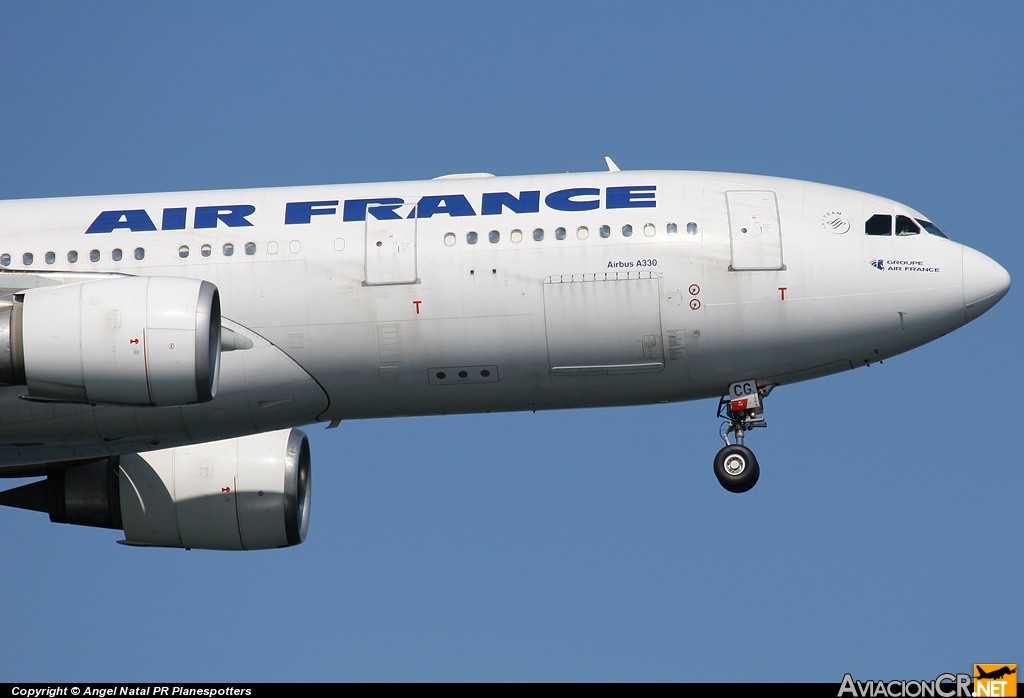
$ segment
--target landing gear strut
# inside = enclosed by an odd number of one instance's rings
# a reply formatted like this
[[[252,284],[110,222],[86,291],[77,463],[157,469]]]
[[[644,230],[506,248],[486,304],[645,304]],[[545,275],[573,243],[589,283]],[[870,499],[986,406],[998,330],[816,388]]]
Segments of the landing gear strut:
[[[741,493],[750,490],[758,481],[760,472],[758,462],[752,451],[743,444],[746,433],[752,429],[767,426],[763,413],[762,399],[767,396],[774,386],[758,387],[754,379],[731,384],[729,394],[721,398],[718,408],[718,417],[724,420],[720,434],[726,444],[714,458],[714,472],[721,485],[730,492]],[[729,433],[734,434],[736,443],[730,443]]]

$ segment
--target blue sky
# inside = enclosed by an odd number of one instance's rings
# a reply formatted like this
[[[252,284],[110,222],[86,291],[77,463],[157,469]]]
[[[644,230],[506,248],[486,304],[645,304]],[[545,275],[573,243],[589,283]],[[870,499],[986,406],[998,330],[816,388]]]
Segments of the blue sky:
[[[308,429],[315,454],[312,523],[307,543],[291,550],[239,554],[130,549],[116,544],[117,532],[52,525],[40,513],[0,510],[3,629],[0,633],[0,681],[691,680],[777,681],[918,678],[969,670],[974,662],[1024,662],[1020,592],[1024,477],[1018,440],[1022,294],[1016,287],[993,311],[952,335],[881,365],[777,390],[766,403],[769,427],[750,438],[763,468],[757,489],[741,497],[721,490],[710,463],[720,445],[714,401],[603,410],[364,421]],[[783,3],[582,2],[288,3],[252,2],[36,2],[6,8],[0,30],[1,198],[414,179],[456,172],[532,173],[597,170],[609,154],[624,168],[741,171],[821,181],[889,196],[923,211],[955,238],[996,258],[1022,284],[1021,195],[1024,6],[1019,3],[903,2]]]

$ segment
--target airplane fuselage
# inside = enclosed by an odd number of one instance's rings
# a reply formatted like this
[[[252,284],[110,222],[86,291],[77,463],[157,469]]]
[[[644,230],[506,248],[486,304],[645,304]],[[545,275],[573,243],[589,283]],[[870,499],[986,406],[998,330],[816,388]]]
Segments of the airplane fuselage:
[[[762,176],[697,172],[628,171],[512,177],[473,176],[409,182],[88,197],[0,202],[0,284],[7,293],[119,274],[208,280],[219,289],[225,326],[240,344],[222,355],[217,398],[183,407],[135,407],[24,400],[25,386],[0,387],[0,467],[21,473],[27,465],[170,447],[329,420],[655,403],[721,396],[731,382],[756,376],[759,386],[790,383],[870,364],[930,341],[970,321],[1001,298],[1009,282],[1004,270],[985,256],[932,232],[927,217],[893,200],[832,186]]]

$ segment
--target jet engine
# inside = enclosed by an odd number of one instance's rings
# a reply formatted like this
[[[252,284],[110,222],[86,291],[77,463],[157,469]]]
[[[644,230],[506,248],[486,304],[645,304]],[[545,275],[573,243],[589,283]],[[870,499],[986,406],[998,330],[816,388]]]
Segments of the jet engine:
[[[294,429],[91,461],[51,473],[46,479],[0,493],[0,504],[46,512],[54,522],[124,529],[126,545],[223,550],[255,550],[294,546],[304,541],[308,527],[311,491],[311,463],[308,437],[301,431]]]
[[[26,290],[15,295],[13,303],[0,309],[0,385],[27,385],[28,398],[121,405],[176,406],[210,401],[215,396],[218,382],[221,347],[221,323],[219,293],[215,285],[202,280],[168,277],[125,277]]]

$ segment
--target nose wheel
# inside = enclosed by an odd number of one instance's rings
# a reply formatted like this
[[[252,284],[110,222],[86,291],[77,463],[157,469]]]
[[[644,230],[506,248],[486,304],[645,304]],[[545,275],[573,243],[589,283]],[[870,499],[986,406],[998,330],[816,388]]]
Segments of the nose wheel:
[[[767,426],[763,414],[763,400],[774,386],[758,387],[755,379],[732,384],[727,395],[720,399],[717,416],[723,420],[721,435],[726,444],[717,454],[714,460],[714,472],[721,485],[730,492],[739,493],[748,491],[757,483],[760,473],[759,464],[753,452],[743,444],[746,433],[752,429]],[[729,433],[734,434],[736,443],[730,442]]]
[[[744,445],[736,444],[731,444],[724,447],[719,451],[714,460],[714,471],[721,485],[730,492],[741,493],[750,490],[756,483],[759,478],[759,464],[753,452]]]

